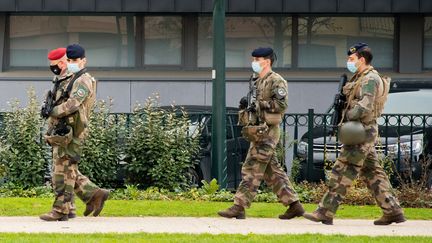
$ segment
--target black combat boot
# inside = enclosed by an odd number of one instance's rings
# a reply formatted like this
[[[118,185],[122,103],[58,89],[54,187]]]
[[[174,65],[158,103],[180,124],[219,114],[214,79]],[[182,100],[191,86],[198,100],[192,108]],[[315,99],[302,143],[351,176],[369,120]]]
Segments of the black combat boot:
[[[105,201],[108,199],[109,195],[109,191],[105,189],[98,189],[94,194],[90,201],[86,204],[86,209],[84,213],[84,216],[88,216],[91,212],[93,212],[93,216],[98,216],[102,210],[104,206]]]
[[[76,214],[75,210],[71,211],[70,211],[68,215],[68,218],[71,219],[76,218]]]
[[[302,215],[306,212],[305,211],[300,201],[295,201],[289,205],[289,207],[284,214],[279,215],[279,219],[288,220],[297,217],[304,216]]]
[[[406,219],[404,216],[403,212],[399,211],[396,212],[391,214],[383,214],[383,216],[377,220],[374,221],[374,225],[389,225],[393,223],[401,223],[406,221]]]
[[[219,211],[218,214],[219,215],[226,218],[233,218],[235,217],[237,219],[245,219],[245,212],[244,207],[243,207],[239,205],[235,205],[223,211]]]
[[[40,215],[40,219],[47,221],[68,221],[68,216],[67,214],[63,214],[53,210],[52,211],[42,215]]]
[[[333,218],[329,217],[325,215],[325,209],[321,208],[319,208],[312,213],[304,213],[303,216],[305,218],[312,221],[316,222],[320,222],[327,225],[333,225]]]

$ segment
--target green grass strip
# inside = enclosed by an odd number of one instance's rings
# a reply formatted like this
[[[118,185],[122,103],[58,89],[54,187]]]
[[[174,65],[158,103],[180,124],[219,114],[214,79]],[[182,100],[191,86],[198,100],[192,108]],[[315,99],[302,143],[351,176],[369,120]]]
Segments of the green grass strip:
[[[382,236],[378,237],[358,236],[328,235],[312,234],[290,235],[257,235],[253,234],[245,235],[234,235],[222,234],[218,235],[204,234],[195,235],[187,234],[151,234],[145,233],[123,234],[44,234],[26,234],[6,233],[0,235],[0,242],[39,242],[43,243],[50,242],[68,243],[73,242],[84,242],[88,243],[97,242],[159,242],[220,242],[224,243],[229,242],[291,242],[321,242],[344,243],[348,242],[353,243],[360,242],[358,243],[370,242],[377,243],[400,242],[415,243],[431,242],[432,237],[386,237]]]
[[[197,217],[217,217],[217,211],[222,210],[232,205],[230,202],[212,202],[190,201],[160,201],[108,200],[102,213],[101,216],[127,217],[134,216],[174,216]],[[48,212],[51,208],[53,199],[35,198],[0,198],[0,216],[36,216]],[[356,206],[342,205],[337,214],[337,218],[354,219],[373,219],[381,216],[381,211],[379,207],[375,206]],[[282,205],[277,203],[253,203],[252,206],[246,213],[248,217],[270,218],[275,218],[280,214],[284,212],[286,208]],[[406,218],[413,220],[432,220],[432,209],[418,208],[405,208]],[[83,203],[77,200],[78,215],[81,215],[85,208]],[[317,207],[313,204],[305,204],[306,211],[311,212]]]

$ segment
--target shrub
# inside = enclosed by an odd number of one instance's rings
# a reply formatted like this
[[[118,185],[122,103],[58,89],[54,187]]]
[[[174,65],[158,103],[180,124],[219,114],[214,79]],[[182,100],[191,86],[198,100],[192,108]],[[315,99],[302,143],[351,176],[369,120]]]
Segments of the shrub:
[[[125,146],[127,158],[125,159],[128,163],[126,167],[128,182],[137,185],[144,187],[154,186],[165,189],[172,190],[179,188],[186,188],[189,186],[190,176],[189,170],[198,162],[197,158],[199,151],[199,128],[192,135],[190,132],[191,123],[188,116],[184,110],[173,107],[168,110],[160,108],[158,102],[158,97],[149,97],[143,108],[137,107],[131,118],[131,129]]]
[[[18,100],[11,103],[11,112],[5,113],[3,121],[0,143],[0,163],[5,172],[6,181],[15,185],[25,188],[40,186],[44,184],[44,175],[48,167],[48,163],[50,155],[49,148],[42,139],[41,132],[44,126],[44,122],[40,117],[40,105],[37,101],[34,89],[30,87],[28,94],[29,104],[22,109]]]
[[[117,173],[119,158],[122,153],[122,147],[119,143],[119,138],[123,138],[125,134],[126,120],[124,115],[115,116],[110,113],[112,105],[112,101],[106,102],[100,99],[96,104],[92,112],[89,123],[89,134],[84,142],[83,147],[81,160],[79,166],[80,171],[87,176],[94,182],[100,186],[113,188],[117,186]]]

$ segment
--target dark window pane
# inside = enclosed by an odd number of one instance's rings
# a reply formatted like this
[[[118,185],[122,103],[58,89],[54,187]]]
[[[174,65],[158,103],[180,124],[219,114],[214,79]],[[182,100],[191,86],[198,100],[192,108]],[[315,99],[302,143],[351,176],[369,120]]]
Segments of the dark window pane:
[[[144,17],[145,28],[144,39],[144,63],[148,65],[181,65],[182,47],[182,17],[160,16]]]
[[[87,63],[89,67],[129,67],[134,66],[135,61],[134,50],[135,28],[134,17],[118,16],[10,16],[10,64],[12,67],[41,66],[48,66],[47,54],[50,50],[59,47],[63,47],[73,43],[78,43],[86,49]]]
[[[258,47],[272,47],[277,54],[278,60],[274,65],[278,67],[291,67],[291,35],[292,23],[291,18],[285,17],[227,17],[225,22],[226,36],[226,63],[227,67],[244,67],[249,68],[251,65],[251,52]],[[198,67],[212,67],[212,21],[211,17],[199,17],[198,29]]]
[[[346,66],[346,57],[347,49],[354,44],[360,42],[368,43],[372,50],[374,55],[372,64],[377,67],[391,68],[393,64],[394,19],[390,17],[299,17],[299,67],[306,68],[333,68]]]
[[[425,24],[424,29],[425,27],[424,34],[424,68],[432,68],[432,17],[426,17],[425,20]]]

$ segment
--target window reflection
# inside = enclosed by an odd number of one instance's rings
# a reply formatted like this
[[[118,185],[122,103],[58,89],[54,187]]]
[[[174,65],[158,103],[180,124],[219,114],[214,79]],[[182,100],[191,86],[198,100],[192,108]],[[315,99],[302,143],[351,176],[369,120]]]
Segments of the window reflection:
[[[346,53],[348,48],[354,44],[360,42],[367,42],[372,49],[374,56],[373,65],[377,67],[391,68],[393,64],[394,19],[390,17],[299,17],[299,67],[309,68],[323,68],[346,67]]]
[[[178,16],[171,17],[171,16],[144,17],[145,28],[144,35],[144,63],[148,65],[181,65],[182,49],[182,18]]]
[[[227,17],[225,22],[226,36],[226,63],[227,67],[250,67],[250,55],[253,50],[258,47],[272,47],[278,55],[278,60],[274,65],[278,67],[291,67],[291,37],[292,23],[291,18],[276,16],[271,17]],[[200,17],[198,21],[198,67],[212,67],[212,21],[211,17]]]
[[[36,66],[45,66],[48,64],[47,59],[47,53],[52,49],[74,43],[78,43],[86,49],[86,55],[88,58],[88,66],[95,67],[130,67],[134,66],[135,60],[134,50],[135,28],[135,18],[131,16],[10,16],[10,66],[15,67]]]
[[[424,68],[432,68],[432,17],[425,17],[424,34]]]

